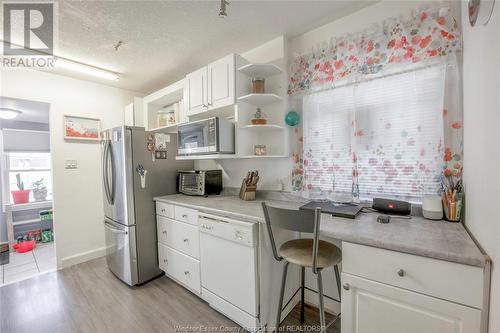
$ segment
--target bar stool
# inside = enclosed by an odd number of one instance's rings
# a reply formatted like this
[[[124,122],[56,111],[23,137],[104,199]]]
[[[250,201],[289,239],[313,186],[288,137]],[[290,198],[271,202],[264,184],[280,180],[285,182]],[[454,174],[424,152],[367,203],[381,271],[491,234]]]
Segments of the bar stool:
[[[315,211],[309,210],[296,210],[274,207],[262,202],[263,211],[274,257],[279,262],[284,261],[285,263],[283,270],[279,302],[276,321],[276,333],[281,323],[281,315],[283,308],[283,301],[288,268],[289,263],[297,265],[301,267],[301,286],[294,294],[288,303],[290,302],[300,289],[301,293],[301,310],[300,319],[303,324],[304,320],[304,295],[305,289],[315,291],[305,287],[305,268],[312,268],[312,272],[317,276],[319,309],[321,329],[321,333],[323,331],[341,317],[339,313],[326,327],[325,320],[324,305],[323,298],[322,269],[333,266],[334,269],[339,299],[341,294],[340,276],[338,266],[342,259],[342,254],[341,249],[331,243],[319,239],[321,212],[321,208],[316,208]],[[313,234],[313,239],[295,239],[287,241],[277,250],[273,232],[273,227],[290,231]]]

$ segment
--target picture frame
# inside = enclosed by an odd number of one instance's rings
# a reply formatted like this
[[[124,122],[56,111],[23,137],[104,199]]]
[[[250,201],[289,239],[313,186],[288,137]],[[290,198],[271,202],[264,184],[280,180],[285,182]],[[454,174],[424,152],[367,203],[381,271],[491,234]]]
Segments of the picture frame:
[[[100,119],[85,117],[69,115],[63,115],[63,127],[64,139],[67,140],[98,141],[102,140],[101,139],[100,135],[101,129],[101,123]]]

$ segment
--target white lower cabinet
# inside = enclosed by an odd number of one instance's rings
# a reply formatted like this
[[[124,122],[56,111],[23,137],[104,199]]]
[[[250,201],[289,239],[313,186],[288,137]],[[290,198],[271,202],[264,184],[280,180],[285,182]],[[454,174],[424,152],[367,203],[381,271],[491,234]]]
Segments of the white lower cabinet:
[[[342,332],[351,333],[412,333],[471,333],[480,332],[481,312],[480,310],[440,299],[373,281],[342,272],[342,281],[343,285],[341,310],[342,316]]]
[[[199,232],[196,226],[191,225],[160,216],[157,216],[157,223],[158,241],[187,255],[199,260]]]
[[[200,292],[200,265],[199,261],[181,253],[172,248],[163,244],[158,243],[160,263],[160,269],[164,270],[167,275],[189,289],[199,294]]]
[[[159,268],[164,271],[166,275],[193,292],[199,295],[201,292],[201,279],[199,255],[199,232],[196,224],[198,212],[194,210],[163,203],[157,201],[157,226],[158,248]],[[172,219],[179,216],[184,220],[182,222]]]
[[[482,268],[460,264],[351,243],[343,242],[342,281],[342,301],[341,305],[342,321],[342,332],[371,333],[477,333],[481,332],[484,280],[484,272]]]

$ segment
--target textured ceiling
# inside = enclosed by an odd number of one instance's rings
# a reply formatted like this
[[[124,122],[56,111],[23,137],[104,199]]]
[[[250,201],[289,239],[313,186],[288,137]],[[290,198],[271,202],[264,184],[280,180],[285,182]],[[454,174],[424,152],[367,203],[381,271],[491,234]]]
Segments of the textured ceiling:
[[[294,36],[348,14],[368,5],[369,1],[231,1],[227,9],[228,15],[225,19],[218,18],[219,1],[59,1],[59,18],[58,41],[56,53],[60,56],[114,71],[120,73],[120,80],[115,82],[96,81],[139,92],[149,93],[181,78],[187,73],[231,52],[241,53],[284,34],[289,37]],[[116,51],[113,46],[120,40],[125,43]],[[70,75],[87,79],[89,77]]]

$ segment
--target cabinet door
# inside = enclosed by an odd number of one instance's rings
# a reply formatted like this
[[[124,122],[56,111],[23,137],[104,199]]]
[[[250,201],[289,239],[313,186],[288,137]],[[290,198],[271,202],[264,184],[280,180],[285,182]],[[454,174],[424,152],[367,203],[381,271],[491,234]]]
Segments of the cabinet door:
[[[398,333],[402,332],[409,333],[458,333],[479,332],[481,315],[480,310],[405,290],[358,277],[342,272],[342,285],[343,283],[341,310],[342,316],[342,332],[371,333]]]
[[[208,81],[207,76],[207,67],[203,67],[203,68],[191,73],[186,76],[187,86],[187,115],[200,113],[207,109],[208,101],[207,96],[208,92],[207,85]]]
[[[235,104],[235,55],[231,54],[208,65],[208,101],[209,109],[213,109],[234,104]]]

